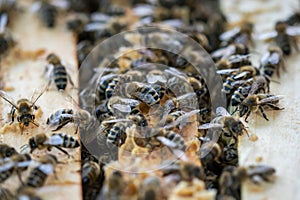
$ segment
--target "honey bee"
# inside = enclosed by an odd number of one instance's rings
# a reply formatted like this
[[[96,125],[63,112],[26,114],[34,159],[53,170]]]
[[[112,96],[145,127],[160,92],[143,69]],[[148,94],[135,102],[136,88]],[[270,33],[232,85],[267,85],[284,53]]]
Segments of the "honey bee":
[[[219,157],[221,156],[222,150],[219,144],[212,141],[207,141],[209,142],[204,142],[201,146],[200,151],[199,149],[199,154],[201,162],[204,165],[202,166],[207,166],[208,164],[213,162],[218,161]]]
[[[232,165],[237,166],[238,162],[238,154],[237,143],[232,143],[228,145],[223,148],[222,157],[221,155],[222,159],[221,157],[222,162],[228,165]]]
[[[163,175],[163,177],[168,176],[172,174],[176,174],[180,175],[180,180],[177,181],[181,181],[181,180],[190,182],[194,179],[192,178],[197,178],[201,180],[205,180],[206,176],[204,170],[204,168],[193,164],[193,163],[181,161],[177,160],[177,161],[171,163],[167,166],[162,169]]]
[[[114,116],[111,116],[101,122],[100,127],[99,133],[96,134],[97,141],[100,146],[103,142],[103,138],[105,135],[106,139],[106,143],[109,145],[112,144],[118,146],[118,147],[124,144],[125,141],[127,137],[126,132],[126,128],[128,127],[128,123],[131,121],[128,119],[118,119]],[[90,140],[94,139],[91,136]]]
[[[7,162],[0,166],[0,183],[2,183],[10,177],[15,173],[17,173],[19,179],[22,184],[23,182],[21,178],[21,173],[27,169],[31,161],[31,158],[29,154],[17,154],[12,156],[11,156]]]
[[[0,144],[0,159],[3,159],[4,161],[10,158],[11,156],[16,155],[19,153],[15,150],[16,149],[6,144]]]
[[[193,121],[190,120],[190,116],[191,117],[199,113],[200,110],[198,109],[188,112],[186,112],[181,110],[172,112],[168,115],[167,114],[165,121],[164,119],[161,121],[166,123],[164,124],[168,124],[163,127],[168,130],[174,128],[174,127],[178,127],[180,129]]]
[[[107,105],[108,110],[115,115],[119,115],[121,113],[137,114],[139,109],[140,101],[133,99],[129,98],[125,98],[118,96],[113,96],[108,100]]]
[[[98,163],[94,161],[88,161],[84,163],[81,170],[82,178],[82,183],[88,185],[92,185],[99,177],[101,170],[100,172],[100,167]]]
[[[147,177],[143,182],[141,186],[141,190],[139,191],[139,195],[138,199],[141,200],[146,200],[150,199],[154,200],[158,200],[162,198],[162,191],[160,185],[160,181],[157,177],[152,176],[154,177],[149,176],[151,177]]]
[[[74,118],[73,117],[74,111],[71,109],[61,109],[59,110],[58,110],[54,113],[50,115],[47,119],[47,120],[46,124],[52,126],[56,126],[57,128],[52,131],[56,131],[60,129],[69,123],[74,122]]]
[[[106,181],[107,185],[107,190],[108,190],[106,194],[106,198],[104,199],[116,199],[122,194],[124,187],[125,181],[123,175],[120,171],[113,171],[108,177]]]
[[[0,14],[0,44],[1,42],[0,51],[0,58],[8,53],[10,49],[14,46],[15,46],[16,43],[13,38],[11,34],[7,29],[6,31],[6,27],[8,20],[8,16],[6,14],[2,14],[1,16]]]
[[[60,59],[56,54],[52,53],[48,55],[46,59],[48,63],[47,67],[46,68],[46,73],[47,73],[49,78],[49,82],[48,85],[50,85],[53,80],[56,86],[59,91],[64,90],[65,90],[66,86],[69,81],[71,85],[74,86],[74,84],[70,76],[67,72],[65,67],[62,63]]]
[[[224,198],[231,199],[229,198],[236,199],[241,199],[240,189],[241,187],[242,181],[245,180],[246,176],[246,171],[245,169],[241,170],[239,170],[239,168],[232,166],[228,166],[223,169],[223,170],[219,180],[220,195]]]
[[[182,159],[183,160],[187,160],[187,159],[184,152],[186,148],[184,138],[179,134],[173,131],[162,129],[161,128],[158,132],[157,136],[155,136],[156,140],[157,140],[162,144],[170,149],[173,154],[178,158]]]
[[[248,95],[250,91],[251,87],[251,85],[247,84],[243,84],[243,85],[238,87],[234,92],[231,97],[231,105],[234,106],[238,106]]]
[[[140,83],[136,82],[132,82],[127,84],[126,86],[126,90],[128,95],[139,100],[150,106],[151,106],[158,103],[160,100],[159,95],[155,89],[150,85]]]
[[[60,109],[58,110],[52,114],[51,114],[47,120],[46,124],[50,126],[51,127],[57,127],[51,131],[56,131],[61,129],[62,128],[66,125],[70,123],[75,123],[76,125],[76,129],[75,133],[77,133],[79,127],[84,128],[88,128],[94,123],[95,119],[88,111],[81,109],[75,111],[72,109]]]
[[[45,1],[42,1],[40,7],[39,11],[38,12],[39,17],[41,21],[46,27],[51,28],[55,27],[56,23],[57,13],[58,12],[56,7]]]
[[[212,130],[207,133],[209,135],[205,136],[211,140],[211,141],[215,142],[217,141],[225,146],[226,146],[231,143],[235,143],[237,140],[238,136],[242,135],[246,132],[247,134],[247,131],[243,123],[238,119],[230,115],[225,108],[219,106],[216,110],[217,117],[215,118],[209,123],[199,126],[199,129],[210,129]]]
[[[273,73],[276,72],[277,76],[280,77],[280,68],[281,68],[285,71],[286,71],[285,64],[283,59],[283,55],[282,50],[278,47],[274,46],[270,46],[268,49],[268,52],[262,57],[260,67],[263,70],[264,74],[270,77],[272,77]]]
[[[55,173],[55,166],[59,163],[56,157],[56,156],[50,154],[46,154],[37,162],[41,163],[36,167],[31,170],[24,184],[26,186],[28,186],[34,188],[42,187],[44,184],[48,176]]]
[[[133,115],[131,115],[127,116],[127,119],[131,120],[134,124],[140,127],[147,127],[148,125],[148,121],[144,115],[140,113],[139,114]]]
[[[282,97],[282,96],[275,95],[269,94],[254,94],[246,97],[239,106],[237,110],[239,113],[240,117],[242,117],[245,115],[246,115],[245,119],[246,123],[249,116],[250,116],[251,112],[257,112],[259,111],[266,120],[269,121],[266,114],[265,115],[264,108],[266,108],[267,107],[273,110],[281,110],[284,108],[281,108],[276,105]]]
[[[233,44],[231,44],[225,47],[223,47],[211,53],[212,58],[216,61],[216,60],[225,59],[226,59],[233,55],[248,55],[250,53],[249,50],[248,46],[243,44],[235,43]]]
[[[298,27],[294,27],[288,26],[285,22],[281,21],[277,21],[274,28],[275,29],[274,31],[262,34],[259,37],[259,39],[264,40],[274,40],[278,47],[282,50],[283,54],[287,56],[291,54],[292,52],[292,45],[297,51],[298,49],[297,42],[295,37],[300,35]]]
[[[232,43],[248,45],[248,44],[252,44],[252,34],[254,26],[252,23],[248,22],[246,23],[245,23],[240,26],[225,32],[220,35],[220,40],[222,41],[223,45],[223,46],[227,46],[228,44],[232,44]]]
[[[101,99],[106,95],[106,98],[110,98],[110,93],[112,92],[108,91],[107,95],[106,92],[107,89],[111,90],[112,86],[112,83],[108,89],[108,87],[111,82],[116,82],[118,79],[118,75],[116,74],[110,74],[112,73],[105,75],[100,78],[97,83],[96,88],[97,98],[98,96],[99,100]],[[117,78],[115,81],[114,78]]]
[[[239,87],[245,83],[245,80],[237,80],[233,77],[235,77],[235,75],[230,75],[232,76],[228,76],[223,84],[222,92],[229,96],[231,96],[234,91]]]
[[[127,137],[126,133],[127,123],[125,122],[117,122],[112,126],[107,135],[107,142],[111,144],[113,144],[119,147],[120,146],[124,144]]]
[[[254,78],[249,79],[235,91],[231,98],[231,105],[233,106],[237,106],[249,95],[251,95],[259,93],[269,93],[270,87],[269,88],[270,81],[268,77],[264,75],[260,75],[256,76],[252,77]]]
[[[268,182],[273,182],[275,178],[275,174],[276,170],[273,167],[265,165],[251,165],[246,168],[247,170],[247,175],[248,179],[250,179],[253,183],[258,184],[259,184],[263,181]]]
[[[29,126],[30,123],[34,124],[36,126],[40,126],[34,122],[35,119],[34,110],[37,110],[38,108],[35,104],[40,97],[42,96],[46,89],[45,90],[38,94],[38,96],[32,101],[29,100],[24,98],[17,101],[17,103],[15,103],[13,99],[8,95],[4,91],[0,90],[0,96],[6,101],[13,106],[10,113],[12,118],[10,119],[12,120],[11,123],[15,122],[14,121],[15,117],[17,117],[17,121],[22,125],[22,128],[21,133],[23,133],[23,127],[25,126]]]
[[[248,65],[252,65],[252,63],[250,59],[250,55],[246,55],[234,54],[236,55],[232,55],[226,59],[222,59],[217,62],[216,65],[216,66],[218,70],[227,69],[232,69],[237,68]]]
[[[59,150],[70,157],[69,153],[63,149],[61,148],[76,148],[80,146],[80,144],[78,140],[71,136],[66,134],[60,133],[54,133],[49,137],[45,135],[47,134],[41,133],[30,138],[28,144],[26,144],[21,147],[22,151],[23,151],[28,148],[30,148],[30,153],[37,149],[46,149],[50,151],[53,147]]]
[[[240,79],[246,80],[253,77],[253,76],[260,75],[260,72],[258,68],[254,66],[250,65],[246,65],[236,69],[231,69],[217,70],[217,72],[218,74],[227,76],[234,75],[233,78],[236,80],[242,80]]]

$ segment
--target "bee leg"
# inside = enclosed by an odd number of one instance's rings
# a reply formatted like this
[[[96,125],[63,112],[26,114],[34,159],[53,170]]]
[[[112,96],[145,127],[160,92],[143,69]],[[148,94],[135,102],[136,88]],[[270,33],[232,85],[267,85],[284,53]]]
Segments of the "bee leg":
[[[248,111],[245,118],[245,122],[248,122],[248,120],[247,120],[251,113],[251,111]]]
[[[269,121],[269,120],[266,115],[264,111],[262,106],[259,106],[259,109],[264,118],[268,121]]]
[[[53,146],[68,156],[69,159],[70,157],[69,153],[60,147],[58,146]]]
[[[274,110],[282,110],[285,108],[281,108],[273,104],[269,103],[267,104],[265,105],[267,105]]]
[[[74,82],[72,80],[70,75],[68,74],[67,76],[69,81],[72,86],[73,89],[77,89],[75,86]]]
[[[17,175],[19,180],[22,185],[24,185],[24,183],[21,177],[21,171],[19,170],[17,170]]]
[[[12,107],[11,111],[10,115],[11,113],[11,121],[10,126],[14,121],[15,113],[16,109],[13,107]]]
[[[59,130],[72,121],[73,120],[68,120],[60,124],[57,128],[52,130],[52,131],[56,131]]]

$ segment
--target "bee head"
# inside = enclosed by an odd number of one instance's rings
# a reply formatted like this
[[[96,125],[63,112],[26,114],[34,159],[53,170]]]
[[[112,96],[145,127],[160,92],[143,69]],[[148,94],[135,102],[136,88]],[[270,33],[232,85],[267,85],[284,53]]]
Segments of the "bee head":
[[[30,149],[31,154],[37,147],[37,145],[34,138],[30,138],[29,141],[29,146],[31,150]]]
[[[48,55],[46,59],[49,63],[55,65],[60,63],[60,60],[58,56],[53,53],[52,53]]]

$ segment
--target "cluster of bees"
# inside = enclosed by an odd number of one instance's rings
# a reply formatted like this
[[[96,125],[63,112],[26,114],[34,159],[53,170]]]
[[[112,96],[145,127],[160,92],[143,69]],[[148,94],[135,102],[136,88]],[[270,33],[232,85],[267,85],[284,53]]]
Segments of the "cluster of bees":
[[[174,189],[179,183],[186,182],[190,188],[196,179],[204,182],[206,190],[215,191],[215,199],[241,199],[241,183],[247,179],[255,184],[274,181],[275,168],[266,165],[238,166],[238,137],[249,133],[242,121],[242,116],[247,121],[251,113],[256,113],[269,120],[265,110],[283,110],[278,104],[282,96],[270,94],[270,82],[275,73],[279,78],[281,69],[285,70],[284,59],[293,52],[293,48],[297,48],[296,38],[299,34],[299,13],[295,13],[287,19],[276,23],[273,32],[260,35],[261,39],[273,42],[261,59],[260,65],[256,66],[252,63],[251,52],[254,42],[252,37],[254,24],[246,23],[226,32],[226,18],[219,9],[218,1],[199,1],[193,0],[179,1],[160,0],[148,2],[141,0],[129,1],[130,7],[116,4],[94,1],[80,1],[67,0],[63,6],[51,4],[51,0],[38,2],[35,9],[42,23],[49,28],[55,27],[57,17],[68,10],[70,14],[65,26],[77,36],[77,57],[80,65],[96,44],[122,31],[150,24],[169,27],[187,35],[199,43],[210,55],[217,67],[216,73],[221,76],[223,83],[222,93],[226,96],[227,106],[212,110],[213,93],[209,91],[204,74],[200,74],[183,56],[161,49],[145,48],[136,50],[126,47],[127,52],[120,57],[114,56],[125,50],[120,48],[109,62],[102,62],[106,69],[93,69],[95,73],[87,87],[80,91],[81,105],[85,109],[62,109],[55,112],[48,118],[46,124],[56,132],[72,122],[80,130],[82,142],[82,166],[81,170],[84,199],[121,199],[125,192],[125,184],[137,189],[130,192],[135,199],[165,199],[170,195],[157,186],[166,185],[171,179],[174,184],[170,187]],[[34,188],[42,187],[48,175],[55,173],[55,166],[60,163],[54,155],[48,154],[38,160],[32,159],[29,153],[22,153],[29,149],[31,154],[36,149],[57,149],[69,156],[65,148],[77,148],[81,143],[71,136],[63,133],[54,133],[49,136],[42,133],[34,136],[22,148],[21,153],[5,144],[0,144],[0,154],[1,158],[0,175],[1,183],[14,174],[18,175],[21,185],[14,194],[2,187],[0,193],[1,199],[12,199],[26,195],[31,199],[39,199],[34,192]],[[149,155],[165,146],[175,158],[168,167],[160,169],[160,176],[144,176],[139,185],[132,184],[134,176],[118,170],[113,170],[108,174],[109,163],[119,159],[118,151],[128,144],[128,140],[133,141],[135,148],[146,149]],[[35,123],[35,111],[39,108],[34,104],[53,82],[59,90],[65,90],[68,83],[75,86],[58,55],[51,54],[47,56],[49,85],[35,100],[21,99],[17,103],[2,90],[0,96],[12,106],[12,123],[15,119],[24,127]],[[0,12],[0,57],[5,56],[15,43],[6,28],[11,8],[15,7],[16,2],[4,0]],[[140,32],[136,35],[128,35],[124,38],[126,42],[133,43],[141,37],[151,41],[173,45],[184,51],[188,48],[184,42],[162,36],[154,30],[153,32]],[[186,153],[193,142],[199,147],[195,150],[196,162],[192,162]],[[102,155],[91,155],[84,145],[95,144]],[[21,179],[21,175],[29,166],[33,166],[25,182]],[[132,17],[132,24],[125,19],[128,15]],[[199,55],[200,63],[203,58]],[[190,50],[190,54],[196,53]]]

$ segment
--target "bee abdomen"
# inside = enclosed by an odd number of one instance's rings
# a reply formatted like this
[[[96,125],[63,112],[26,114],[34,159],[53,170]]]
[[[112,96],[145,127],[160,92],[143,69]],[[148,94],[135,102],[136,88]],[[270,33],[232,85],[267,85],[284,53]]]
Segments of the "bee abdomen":
[[[114,93],[116,87],[119,81],[119,80],[118,78],[114,78],[108,85],[105,91],[106,97],[106,98],[110,98]]]
[[[56,85],[59,90],[64,90],[66,88],[67,84],[67,73],[65,67],[61,65],[61,66],[54,67],[54,72],[53,70],[54,76],[54,81]]]
[[[98,164],[92,161],[91,161],[87,163],[85,163],[82,167],[82,180],[83,184],[87,184],[90,185],[94,183],[98,178],[100,174],[100,168]]]
[[[13,172],[13,168],[10,169],[6,171],[1,172],[0,175],[0,183],[2,183],[8,179],[12,174]]]
[[[25,183],[26,186],[34,187],[35,188],[43,186],[45,182],[48,175],[46,174],[37,167],[32,170]]]
[[[63,143],[61,145],[62,147],[67,148],[76,148],[80,146],[79,142],[78,141],[78,140],[71,136],[64,134],[61,133],[57,134],[52,134],[55,135],[59,135],[62,139]]]
[[[146,87],[141,87],[137,89],[137,92],[136,97],[145,103],[149,105],[153,105],[159,102],[160,101],[159,94],[156,92],[157,91],[150,86],[144,86]]]

